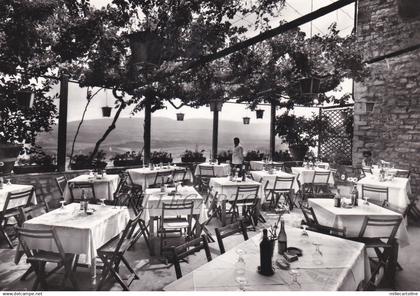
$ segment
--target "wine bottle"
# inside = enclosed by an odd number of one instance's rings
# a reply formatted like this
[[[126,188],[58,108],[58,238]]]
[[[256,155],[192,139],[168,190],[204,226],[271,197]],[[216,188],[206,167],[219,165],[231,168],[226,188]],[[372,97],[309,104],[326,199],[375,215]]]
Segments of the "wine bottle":
[[[243,163],[242,168],[242,181],[246,181],[246,173],[245,166]]]
[[[85,192],[83,188],[82,190],[80,200],[80,210],[84,210],[85,209],[85,205],[84,205],[86,201]]]
[[[281,218],[281,228],[278,237],[278,254],[282,254],[281,255],[287,250],[287,236],[285,231],[284,220],[285,219]]]
[[[352,202],[353,206],[358,206],[358,193],[357,186],[358,185],[354,184],[351,196],[352,196]]]
[[[273,273],[272,264],[272,260],[271,243],[269,242],[267,233],[267,229],[263,229],[263,238],[261,242],[260,243],[260,268],[259,272],[263,275],[272,275]]]

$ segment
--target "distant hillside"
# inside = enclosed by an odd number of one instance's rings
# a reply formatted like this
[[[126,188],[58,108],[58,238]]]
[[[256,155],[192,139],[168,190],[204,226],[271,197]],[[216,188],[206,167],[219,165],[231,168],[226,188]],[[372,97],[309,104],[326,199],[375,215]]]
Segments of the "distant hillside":
[[[152,117],[152,149],[162,149],[166,151],[170,151],[175,157],[186,149],[195,149],[196,145],[201,149],[205,149],[207,154],[209,153],[212,141],[212,119],[188,119],[184,121],[177,121],[172,119],[161,117]],[[268,151],[269,141],[269,124],[255,122],[248,125],[244,125],[240,122],[230,121],[219,121],[219,150],[225,150],[231,148],[234,137],[239,137],[246,150],[256,149]],[[116,127],[104,142],[102,147],[109,155],[118,152],[130,150],[140,150],[143,146],[143,118],[120,118],[117,123]],[[92,150],[96,142],[105,131],[113,119],[96,119],[94,120],[86,120],[82,125],[75,148],[75,152],[87,152]],[[47,150],[55,151],[57,139],[57,126],[55,126],[53,131],[39,136],[37,142]],[[74,121],[68,123],[67,140],[67,149],[69,154],[71,147],[73,138],[79,122]],[[280,144],[280,139],[278,139],[277,149],[285,149],[285,145]]]

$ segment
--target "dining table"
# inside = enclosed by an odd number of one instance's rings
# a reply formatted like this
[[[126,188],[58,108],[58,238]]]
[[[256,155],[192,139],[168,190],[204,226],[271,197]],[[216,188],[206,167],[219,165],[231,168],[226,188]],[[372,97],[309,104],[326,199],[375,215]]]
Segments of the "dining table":
[[[96,175],[90,174],[84,174],[76,177],[72,179],[68,180],[63,193],[64,200],[71,203],[72,199],[71,193],[69,188],[70,184],[87,183],[93,183],[96,199],[101,200],[99,199],[114,200],[114,193],[118,186],[119,179],[119,175],[113,174]],[[81,190],[76,187],[73,190],[73,194],[77,197],[81,196]]]
[[[241,178],[230,180],[230,177],[215,177],[210,179],[209,186],[212,190],[213,196],[217,191],[217,198],[219,205],[220,203],[222,215],[221,220],[223,226],[226,225],[226,203],[229,201],[234,201],[237,193],[238,187],[243,186],[250,186],[255,185],[259,187],[258,192],[258,197],[257,211],[259,215],[259,210],[261,203],[261,201],[264,197],[260,189],[261,184],[254,180],[247,178],[243,182]]]
[[[218,164],[214,163],[201,163],[197,165],[195,171],[195,176],[200,176],[200,167],[213,167],[215,177],[219,177],[228,176],[230,173],[230,164],[226,163],[222,163]]]
[[[319,223],[323,225],[338,228],[346,228],[346,237],[358,237],[362,227],[365,217],[369,217],[381,219],[391,219],[403,216],[399,213],[372,203],[366,204],[364,200],[360,199],[358,201],[358,206],[349,208],[345,207],[334,207],[334,199],[310,198],[308,201],[309,206],[312,207]],[[409,239],[405,221],[403,221],[400,225],[396,235],[400,247],[405,247],[409,245]],[[386,227],[382,227],[381,229],[376,228],[375,230],[368,228],[365,234],[366,237],[376,237],[383,234],[387,235],[390,233],[390,229]]]
[[[0,211],[3,211],[6,200],[9,193],[17,193],[29,190],[33,188],[33,186],[31,185],[17,184],[10,184],[4,183],[2,189],[0,189]],[[16,199],[16,201],[14,200],[10,201],[10,202],[7,207],[7,209],[12,209],[17,208],[20,206],[25,206],[27,202],[20,199]],[[32,204],[36,205],[37,203],[36,195],[34,190],[31,198],[30,199]]]
[[[262,160],[253,160],[255,161],[250,161],[250,166],[251,170],[258,171],[259,171],[263,170],[265,165],[269,165],[271,164],[276,165],[280,165],[284,163],[282,162],[276,162],[274,161],[270,162],[266,162]]]
[[[333,173],[331,170],[323,168],[315,167],[292,167],[291,169],[293,174],[297,176],[299,181],[301,185],[306,184],[312,183],[314,175],[316,171],[321,172],[330,172],[330,176],[328,180],[328,184],[330,185],[334,185],[334,178]]]
[[[137,185],[141,185],[143,189],[145,189],[154,184],[155,179],[158,172],[171,173],[175,171],[185,171],[187,168],[180,167],[173,165],[168,165],[166,166],[146,167],[141,168],[127,169],[127,173],[129,174],[129,181]],[[191,180],[191,176],[187,170],[186,178]],[[176,177],[175,181],[180,181],[180,177]],[[157,183],[160,184],[161,180],[157,180]]]
[[[193,202],[193,210],[192,215],[196,224],[195,226],[196,234],[199,235],[201,231],[200,225],[206,221],[207,217],[207,210],[203,198],[193,186],[184,186],[180,185],[175,192],[175,187],[166,187],[163,193],[160,188],[152,188],[146,189],[143,202],[143,210],[141,218],[144,220],[146,225],[149,225],[150,239],[152,240],[155,236],[155,223],[162,215],[163,203],[174,203]],[[186,215],[190,213],[183,210],[167,210],[170,216]],[[158,226],[156,228],[157,231]]]
[[[122,232],[125,228],[130,218],[130,215],[127,207],[100,205],[96,205],[88,204],[92,212],[91,216],[80,209],[80,203],[72,203],[24,222],[23,227],[28,229],[39,230],[44,230],[54,228],[63,247],[65,253],[84,255],[84,263],[91,266],[94,282],[96,279],[96,265],[97,249]],[[32,239],[28,238],[26,241],[30,249],[36,249],[55,252],[54,248],[50,241]]]
[[[286,225],[287,243],[289,247],[296,247],[302,250],[302,256],[296,261],[290,263],[290,270],[283,270],[278,268],[276,262],[282,256],[277,253],[277,245],[274,246],[273,264],[275,268],[273,276],[265,276],[258,273],[257,269],[260,264],[260,256],[259,245],[262,237],[261,232],[224,253],[164,287],[164,291],[294,291],[356,291],[361,282],[370,278],[370,265],[364,244],[307,230],[308,237],[303,238],[301,229],[291,227]],[[245,262],[245,280],[240,285],[236,280],[235,264],[238,259],[240,253]],[[319,253],[314,245],[318,245]]]
[[[259,182],[261,183],[260,190],[261,191],[260,196],[262,196],[262,202],[265,202],[265,195],[263,192],[266,183],[267,185],[266,189],[273,189],[273,188],[275,184],[276,177],[291,178],[291,177],[295,178],[292,184],[292,189],[295,193],[299,191],[299,185],[296,179],[296,176],[292,174],[287,173],[280,170],[276,170],[270,171],[263,170],[261,171],[251,171],[250,173],[254,180]],[[287,190],[291,188],[282,187],[282,183],[279,184],[276,189],[282,189]]]
[[[388,188],[388,202],[391,207],[403,213],[407,207],[410,203],[409,196],[411,193],[410,179],[406,178],[395,177],[391,180],[380,181],[378,175],[368,175],[357,182],[357,186],[359,194],[359,196],[362,196],[362,185],[366,185],[376,187],[384,188]]]

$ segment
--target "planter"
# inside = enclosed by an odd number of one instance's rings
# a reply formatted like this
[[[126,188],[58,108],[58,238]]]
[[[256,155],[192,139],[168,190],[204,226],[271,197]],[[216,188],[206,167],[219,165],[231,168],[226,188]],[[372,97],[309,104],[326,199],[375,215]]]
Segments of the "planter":
[[[72,163],[70,166],[72,170],[78,170],[95,169],[106,169],[104,168],[108,165],[107,164],[106,162],[99,162],[96,166],[91,163]]]
[[[264,110],[262,109],[258,109],[254,111],[256,111],[256,117],[257,119],[261,119],[263,118]]]
[[[249,125],[250,123],[250,117],[243,117],[243,124],[245,125]]]
[[[318,94],[320,91],[320,84],[321,80],[319,78],[315,77],[311,77],[309,78],[305,78],[300,80],[299,83],[300,91],[301,95],[309,95]]]
[[[57,166],[55,165],[24,165],[22,166],[14,166],[13,168],[13,172],[16,174],[23,174],[36,173],[53,172],[57,170]]]
[[[176,113],[177,119],[177,121],[183,121],[184,119],[184,113]]]
[[[150,162],[154,164],[167,163],[172,163],[173,159],[171,158],[166,158],[162,159],[151,159]]]
[[[22,146],[22,145],[17,144],[5,143],[0,143],[0,175],[4,175],[9,174],[12,170],[15,162],[21,150]]]
[[[304,158],[309,149],[309,147],[305,145],[301,144],[302,145],[290,145],[289,148],[290,151],[294,160],[297,161],[302,161]]]
[[[115,167],[120,166],[131,166],[142,165],[143,163],[143,161],[141,160],[114,160],[114,162],[113,162]]]
[[[111,116],[111,112],[112,108],[111,107],[105,106],[106,107],[102,107],[102,113],[103,117],[109,117]]]
[[[205,157],[192,159],[193,158],[189,158],[181,157],[181,161],[184,163],[201,163],[206,162],[206,158]]]

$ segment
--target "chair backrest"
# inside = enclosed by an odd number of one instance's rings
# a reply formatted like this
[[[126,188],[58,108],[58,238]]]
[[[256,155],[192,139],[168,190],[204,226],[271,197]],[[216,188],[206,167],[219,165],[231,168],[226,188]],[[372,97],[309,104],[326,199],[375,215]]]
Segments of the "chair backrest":
[[[301,202],[299,202],[301,210],[304,216],[305,220],[308,225],[314,224],[318,225],[319,223],[312,207],[308,207],[304,206]]]
[[[295,177],[294,176],[290,177],[282,177],[276,176],[274,185],[273,190],[276,192],[287,192],[291,191],[293,187],[293,183],[295,179]]]
[[[27,206],[30,204],[34,189],[32,186],[31,188],[20,192],[9,192],[6,198],[2,211],[4,213],[8,210],[15,209],[21,206]]]
[[[168,182],[170,176],[172,176],[172,171],[157,171],[155,176],[154,183],[151,185],[157,185],[162,183],[162,179],[164,184]]]
[[[362,167],[361,170],[364,175],[364,176],[371,175],[373,174],[372,169],[369,167]]]
[[[118,196],[120,193],[124,192],[124,190],[126,187],[129,176],[127,172],[123,172],[119,174],[119,181],[116,189],[114,193],[114,197]]]
[[[232,204],[233,207],[239,204],[256,205],[258,198],[259,185],[241,185],[237,187],[237,189],[235,199],[233,205]]]
[[[366,232],[373,234],[377,238],[388,239],[388,243],[395,238],[397,232],[400,224],[402,220],[402,217],[390,218],[385,219],[381,218],[374,218],[366,216],[359,234],[360,239],[365,236]]]
[[[142,213],[139,213],[134,219],[130,219],[126,225],[126,226],[123,231],[119,234],[119,238],[118,242],[115,246],[114,250],[113,251],[115,255],[119,252],[125,252],[130,246],[134,244],[136,240],[140,237],[141,233],[141,229],[140,229],[136,232],[135,230],[139,223],[140,219],[140,217]]]
[[[75,183],[73,182],[69,182],[68,187],[70,191],[72,202],[80,202],[81,192],[81,190],[85,190],[85,193],[86,199],[90,199],[94,201],[96,200],[96,196],[94,187],[94,183],[88,182],[79,182]],[[76,196],[75,197],[74,191],[75,189],[80,190],[80,195]]]
[[[325,171],[327,172],[321,171],[315,171],[313,176],[312,183],[312,184],[321,185],[326,185],[328,184],[331,173],[330,171]]]
[[[362,198],[366,199],[367,197],[369,201],[370,201],[376,204],[383,206],[387,204],[389,199],[388,187],[379,187],[366,185],[362,184]]]
[[[180,266],[180,261],[191,255],[204,249],[208,263],[212,260],[212,258],[206,237],[203,234],[201,237],[197,238],[178,246],[171,248],[171,251],[174,263],[177,279],[182,278],[182,272]]]
[[[43,204],[38,204],[36,205],[32,205],[24,207],[19,207],[19,213],[18,226],[22,227],[23,223],[28,220],[32,219],[32,218],[40,216],[48,212],[48,211]]]
[[[67,184],[67,179],[65,175],[61,176],[59,176],[55,178],[56,183],[61,195],[62,196],[63,196],[66,184]]]
[[[410,171],[408,170],[397,170],[397,173],[396,171],[395,177],[405,178],[409,178],[410,176]]]
[[[283,171],[285,170],[284,163],[273,163],[269,165],[274,169]]]
[[[172,176],[173,180],[176,182],[184,182],[186,177],[187,171],[186,169],[174,169]]]
[[[194,202],[192,201],[179,200],[179,201],[175,200],[173,201],[169,203],[163,202],[162,205],[162,211],[161,220],[165,222],[165,217],[182,216],[186,216],[188,215],[190,221],[193,213],[193,210]]]
[[[54,247],[51,249],[55,249],[59,252],[57,252],[64,261],[65,257],[65,253],[62,245],[58,237],[54,228],[47,229],[43,230],[36,230],[25,228],[16,227],[17,232],[19,241],[29,261],[38,251],[38,249],[43,250],[38,246],[44,246],[44,245],[50,249],[52,245]],[[36,240],[37,249],[31,249],[28,243],[29,240]]]
[[[219,247],[221,254],[225,253],[225,249],[223,241],[223,239],[237,233],[242,233],[243,236],[245,241],[248,240],[248,236],[246,227],[241,219],[240,221],[224,226],[225,227],[216,228],[215,231]]]
[[[200,178],[201,177],[215,177],[214,167],[212,166],[207,166],[199,165]]]

